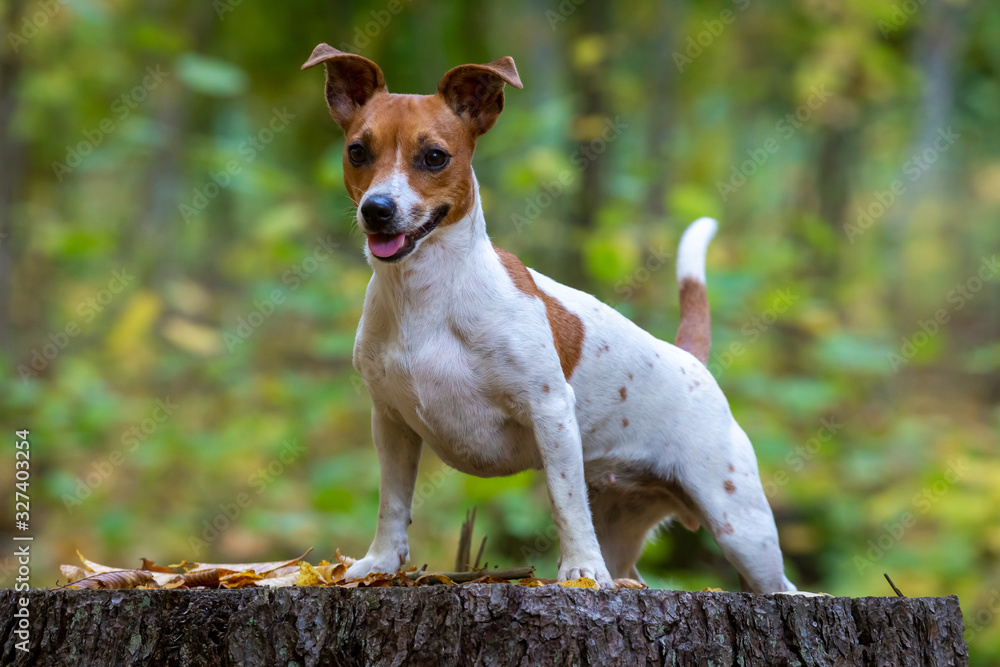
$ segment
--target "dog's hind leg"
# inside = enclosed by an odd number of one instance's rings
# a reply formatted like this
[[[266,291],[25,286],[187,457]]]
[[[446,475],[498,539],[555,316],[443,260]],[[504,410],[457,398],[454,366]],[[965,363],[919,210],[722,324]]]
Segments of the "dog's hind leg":
[[[719,545],[727,559],[737,570],[752,592],[765,593],[797,590],[785,576],[776,525],[761,484],[752,448],[746,435],[734,421],[728,431],[730,442],[722,445],[711,459],[710,468],[697,475],[697,483],[689,483],[692,477],[688,476],[684,485],[705,526]]]

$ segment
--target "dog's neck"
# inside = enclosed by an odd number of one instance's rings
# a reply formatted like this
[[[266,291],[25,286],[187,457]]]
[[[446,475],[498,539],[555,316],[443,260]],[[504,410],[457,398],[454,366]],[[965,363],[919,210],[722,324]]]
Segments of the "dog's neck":
[[[442,316],[442,310],[451,310],[460,304],[455,303],[458,294],[477,285],[493,248],[487,233],[479,192],[478,182],[473,174],[473,202],[468,214],[454,223],[439,228],[421,243],[412,255],[397,263],[389,263],[368,257],[374,273],[373,284],[376,288],[374,295],[387,314],[396,319],[415,316]]]

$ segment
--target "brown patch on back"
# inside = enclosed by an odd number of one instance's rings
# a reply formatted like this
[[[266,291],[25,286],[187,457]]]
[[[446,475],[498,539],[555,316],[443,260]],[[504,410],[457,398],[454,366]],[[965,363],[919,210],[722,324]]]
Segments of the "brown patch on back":
[[[544,305],[558,356],[565,379],[569,380],[581,357],[585,332],[582,320],[576,315],[570,312],[555,298],[541,291],[526,268],[515,255],[494,245],[495,251],[509,276],[517,289],[526,294],[541,299]]]
[[[730,472],[734,472],[735,470],[735,468],[733,464],[731,463],[729,464],[728,465],[728,469]]]
[[[703,364],[707,364],[710,348],[711,339],[709,307],[705,284],[690,278],[683,278],[680,284],[680,307],[681,319],[675,343],[679,347],[689,352],[699,359]]]
[[[727,493],[731,494],[735,493],[736,489],[734,483],[730,480],[726,480],[723,486]]]
[[[619,389],[619,391],[620,397],[623,402],[627,399],[627,388],[623,386]]]
[[[623,418],[622,421],[622,427],[625,428],[629,426],[629,421],[627,418]]]

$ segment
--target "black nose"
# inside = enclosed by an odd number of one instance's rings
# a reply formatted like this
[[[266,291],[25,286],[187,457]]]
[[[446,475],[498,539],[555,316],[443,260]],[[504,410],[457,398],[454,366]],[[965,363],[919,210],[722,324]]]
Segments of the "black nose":
[[[362,216],[372,231],[383,228],[391,222],[396,212],[396,206],[393,200],[389,197],[385,195],[373,195],[367,199],[361,208]]]

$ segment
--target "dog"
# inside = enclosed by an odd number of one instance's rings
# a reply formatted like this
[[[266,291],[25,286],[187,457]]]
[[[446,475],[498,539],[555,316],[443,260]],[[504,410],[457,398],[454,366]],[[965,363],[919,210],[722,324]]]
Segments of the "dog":
[[[476,140],[493,126],[504,106],[504,85],[523,88],[512,57],[455,67],[443,76],[434,95],[389,94],[381,69],[366,57],[342,52],[324,43],[317,46],[301,69],[325,65],[325,94],[330,113],[345,133],[344,181],[366,239],[366,256],[373,269],[352,356],[372,399],[372,435],[380,466],[379,508],[374,540],[366,555],[348,568],[347,577],[395,571],[407,560],[411,503],[422,446],[427,446],[451,467],[479,477],[504,476],[530,469],[543,469],[560,542],[559,580],[592,577],[601,588],[613,588],[613,578],[640,578],[635,565],[649,531],[673,515],[691,531],[705,525],[751,592],[796,591],[785,576],[775,523],[761,484],[752,445],[731,414],[727,401],[705,365],[710,343],[708,302],[705,290],[705,254],[717,224],[707,217],[694,222],[681,238],[678,263],[681,317],[676,346],[657,339],[593,296],[558,283],[524,266],[514,255],[494,246],[488,237],[472,161]]]

